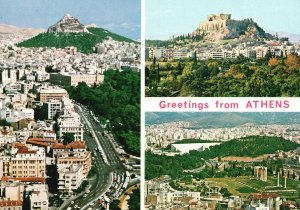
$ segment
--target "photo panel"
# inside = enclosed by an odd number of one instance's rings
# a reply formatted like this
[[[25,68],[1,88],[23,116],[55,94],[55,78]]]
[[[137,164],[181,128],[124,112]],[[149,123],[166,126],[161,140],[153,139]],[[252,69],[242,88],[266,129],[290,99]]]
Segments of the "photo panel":
[[[140,148],[141,102],[141,0],[88,0],[84,1],[76,0],[30,0],[26,1],[16,0],[10,1],[0,0],[0,205],[0,209],[6,210],[37,209],[87,210],[106,209],[116,210],[121,209],[140,210],[141,154]]]
[[[275,1],[268,0],[264,1],[256,0],[252,1],[246,0],[237,1],[233,0],[190,0],[183,2],[179,0],[146,0],[145,65],[145,97],[152,97],[270,97],[290,97],[299,96],[299,68],[300,19],[298,11],[300,2],[295,0],[287,1]]]
[[[300,175],[299,165],[300,113],[275,112],[151,112],[145,112],[145,160],[144,209],[285,209],[298,209]]]

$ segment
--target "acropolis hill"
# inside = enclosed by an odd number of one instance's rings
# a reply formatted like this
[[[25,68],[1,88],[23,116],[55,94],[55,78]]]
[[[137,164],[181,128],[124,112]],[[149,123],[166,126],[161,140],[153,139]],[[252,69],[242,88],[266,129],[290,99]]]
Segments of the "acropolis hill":
[[[222,28],[226,27],[227,23],[228,22],[226,21],[231,19],[231,14],[222,14],[218,15],[212,14],[214,15],[210,15],[207,17],[208,21],[202,22],[199,27],[200,29],[205,31],[218,30],[221,28]]]
[[[207,40],[213,41],[226,39],[241,38],[241,39],[246,38],[265,38],[270,35],[265,33],[265,31],[255,22],[250,18],[242,20],[235,20],[231,19],[231,14],[212,14],[207,17],[207,21],[201,22],[199,26],[193,33],[194,35],[197,34],[204,35],[204,39]]]

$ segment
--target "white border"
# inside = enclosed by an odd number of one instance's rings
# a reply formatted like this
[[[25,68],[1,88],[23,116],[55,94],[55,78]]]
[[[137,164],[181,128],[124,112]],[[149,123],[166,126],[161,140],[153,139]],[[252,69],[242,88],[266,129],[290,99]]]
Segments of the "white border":
[[[140,87],[141,93],[141,101],[140,106],[141,110],[140,117],[140,126],[141,130],[140,135],[140,139],[141,169],[140,167],[141,172],[140,191],[140,209],[144,209],[145,200],[144,195],[145,195],[144,191],[145,171],[145,144],[144,140],[145,132],[145,112],[144,108],[145,102],[145,73],[144,68],[145,70],[145,15],[146,17],[145,12],[146,12],[145,7],[145,0],[141,0],[141,78],[141,89]]]

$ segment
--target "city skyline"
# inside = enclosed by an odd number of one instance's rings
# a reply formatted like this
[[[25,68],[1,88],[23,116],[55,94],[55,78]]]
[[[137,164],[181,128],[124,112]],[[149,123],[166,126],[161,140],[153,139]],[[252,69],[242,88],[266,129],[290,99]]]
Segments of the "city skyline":
[[[0,4],[2,9],[0,12],[0,24],[8,24],[23,28],[41,28],[46,29],[54,24],[62,18],[66,14],[70,14],[80,20],[84,24],[96,24],[97,26],[128,37],[134,39],[140,39],[140,19],[141,15],[140,2],[139,0],[127,1],[113,0],[108,2],[104,0],[97,1],[93,0],[88,0],[83,2],[78,0],[71,1],[73,0],[60,1],[56,0],[52,1],[46,0],[47,1],[30,0],[25,2],[17,0],[8,1],[0,0]]]
[[[211,1],[207,0],[195,1],[197,0],[190,0],[187,4],[182,4],[178,1],[165,0],[163,1],[154,0],[152,1],[146,1],[146,39],[168,39],[173,36],[185,34],[193,32],[201,22],[206,20],[208,15],[212,14],[227,13],[232,14],[232,19],[242,19],[251,18],[267,32],[281,32],[295,34],[300,34],[300,30],[298,26],[300,25],[300,18],[297,17],[297,9],[300,5],[299,1],[294,0],[287,2],[281,1],[277,1],[275,5],[273,1],[263,1],[256,0],[252,1],[248,0],[241,0],[238,5],[236,1],[230,0],[219,1],[215,0]],[[282,19],[284,16],[284,22]]]

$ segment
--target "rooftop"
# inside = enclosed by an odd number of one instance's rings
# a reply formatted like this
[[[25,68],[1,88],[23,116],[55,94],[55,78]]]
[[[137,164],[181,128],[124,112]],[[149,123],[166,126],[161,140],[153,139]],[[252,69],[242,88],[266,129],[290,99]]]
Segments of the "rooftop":
[[[35,151],[30,151],[26,146],[22,146],[22,148],[21,146],[17,152],[19,154],[34,154],[37,152]]]
[[[31,144],[39,146],[43,146],[46,147],[52,144],[58,143],[58,141],[56,140],[52,140],[41,138],[29,138],[26,142],[27,144]]]
[[[43,177],[26,177],[14,178],[10,178],[6,176],[3,176],[1,179],[1,181],[7,181],[11,180],[23,182],[38,182],[45,183],[46,179]]]
[[[253,193],[252,195],[254,199],[262,199],[264,200],[270,198],[274,198],[279,197],[279,195],[274,193],[260,193],[262,194],[258,193]]]
[[[17,200],[15,201],[12,200],[8,201],[0,201],[0,207],[13,206],[22,206],[22,201]]]
[[[65,145],[61,143],[57,143],[52,146],[53,149],[85,149],[86,147],[86,145],[84,141],[74,141],[70,143],[66,145]]]

